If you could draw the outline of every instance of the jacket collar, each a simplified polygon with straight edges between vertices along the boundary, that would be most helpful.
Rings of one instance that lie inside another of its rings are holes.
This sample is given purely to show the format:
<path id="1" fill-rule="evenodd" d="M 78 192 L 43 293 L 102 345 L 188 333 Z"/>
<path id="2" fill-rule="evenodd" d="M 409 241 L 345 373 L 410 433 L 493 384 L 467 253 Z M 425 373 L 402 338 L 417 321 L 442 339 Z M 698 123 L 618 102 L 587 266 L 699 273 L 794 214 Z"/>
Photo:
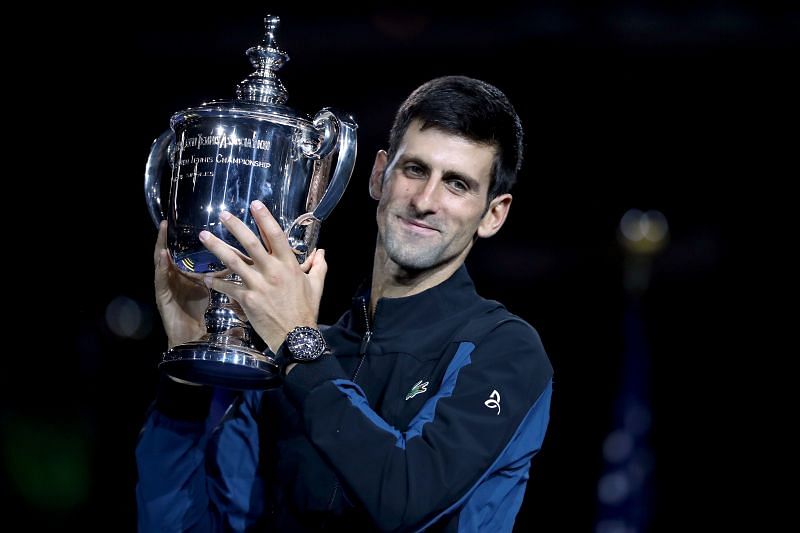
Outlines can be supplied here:
<path id="1" fill-rule="evenodd" d="M 368 326 L 375 334 L 390 334 L 399 331 L 421 328 L 462 311 L 478 298 L 473 282 L 467 271 L 466 266 L 462 264 L 456 272 L 444 282 L 412 296 L 397 298 L 382 298 L 378 300 L 374 316 L 365 321 L 370 295 L 370 286 L 368 282 L 363 283 L 353 300 L 351 326 L 357 331 L 363 334 Z"/>

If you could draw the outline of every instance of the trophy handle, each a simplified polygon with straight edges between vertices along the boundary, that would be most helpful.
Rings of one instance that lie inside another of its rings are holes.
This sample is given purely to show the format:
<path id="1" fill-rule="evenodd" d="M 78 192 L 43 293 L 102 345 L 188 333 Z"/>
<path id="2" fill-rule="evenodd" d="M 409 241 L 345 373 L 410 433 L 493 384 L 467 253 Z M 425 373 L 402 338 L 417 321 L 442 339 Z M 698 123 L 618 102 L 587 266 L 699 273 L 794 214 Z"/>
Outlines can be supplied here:
<path id="1" fill-rule="evenodd" d="M 321 159 L 338 150 L 337 163 L 326 191 L 313 211 L 313 217 L 320 221 L 328 217 L 331 212 L 340 200 L 347 186 L 354 167 L 357 149 L 356 136 L 357 125 L 351 116 L 341 113 L 335 113 L 331 108 L 324 108 L 314 118 L 314 125 L 323 130 L 323 138 L 316 150 L 306 154 L 309 157 Z"/>
<path id="2" fill-rule="evenodd" d="M 158 226 L 162 220 L 166 218 L 161 206 L 161 177 L 165 163 L 171 161 L 173 153 L 175 133 L 169 128 L 153 141 L 146 165 L 145 174 L 145 198 L 149 213 L 156 226 Z"/>

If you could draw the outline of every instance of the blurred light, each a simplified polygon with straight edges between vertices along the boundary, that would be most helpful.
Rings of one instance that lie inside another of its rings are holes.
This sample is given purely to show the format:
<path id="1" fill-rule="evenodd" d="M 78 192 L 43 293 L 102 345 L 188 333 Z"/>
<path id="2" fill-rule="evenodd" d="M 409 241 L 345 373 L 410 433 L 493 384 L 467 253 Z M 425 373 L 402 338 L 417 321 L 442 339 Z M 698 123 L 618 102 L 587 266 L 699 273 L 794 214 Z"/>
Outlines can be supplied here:
<path id="1" fill-rule="evenodd" d="M 209 204 L 206 209 L 207 212 L 210 213 L 213 211 L 213 206 L 210 204 Z"/>
<path id="2" fill-rule="evenodd" d="M 105 317 L 108 327 L 115 335 L 125 338 L 144 338 L 150 331 L 152 322 L 149 313 L 144 312 L 139 304 L 135 301 L 124 296 L 119 296 L 110 302 L 106 309 Z"/>
<path id="3" fill-rule="evenodd" d="M 612 472 L 601 477 L 598 484 L 598 498 L 602 503 L 611 505 L 620 503 L 629 495 L 630 483 L 626 474 L 619 472 Z"/>
<path id="4" fill-rule="evenodd" d="M 645 254 L 653 253 L 663 248 L 668 239 L 668 225 L 666 217 L 660 212 L 656 210 L 651 210 L 644 212 L 638 209 L 630 209 L 623 216 L 619 225 L 619 233 L 622 244 L 631 252 Z"/>
<path id="5" fill-rule="evenodd" d="M 667 230 L 667 221 L 663 214 L 658 211 L 651 210 L 644 213 L 637 209 L 631 209 L 623 216 L 620 224 L 620 228 L 625 238 L 634 241 L 645 239 L 655 242 L 662 240 L 666 236 Z"/>
<path id="6" fill-rule="evenodd" d="M 615 430 L 608 435 L 605 440 L 603 446 L 603 454 L 606 460 L 616 463 L 623 461 L 629 456 L 633 448 L 633 439 L 630 433 L 624 430 Z"/>

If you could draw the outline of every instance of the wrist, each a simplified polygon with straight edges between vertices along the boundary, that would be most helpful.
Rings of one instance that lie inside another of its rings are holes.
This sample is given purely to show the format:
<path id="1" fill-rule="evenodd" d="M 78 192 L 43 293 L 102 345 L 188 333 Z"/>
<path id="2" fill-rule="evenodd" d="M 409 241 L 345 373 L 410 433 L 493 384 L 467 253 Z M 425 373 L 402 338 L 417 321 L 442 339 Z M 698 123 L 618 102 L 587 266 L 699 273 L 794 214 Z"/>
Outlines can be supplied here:
<path id="1" fill-rule="evenodd" d="M 294 329 L 307 327 L 312 329 L 319 330 L 318 326 L 315 321 L 297 321 L 297 325 L 270 337 L 263 337 L 264 341 L 271 352 L 276 354 L 285 343 L 289 335 Z"/>
<path id="2" fill-rule="evenodd" d="M 278 365 L 282 375 L 286 375 L 299 363 L 305 363 L 314 361 L 322 357 L 327 350 L 327 345 L 320 331 L 316 327 L 306 326 L 297 326 L 287 333 L 283 341 L 278 348 L 274 351 L 272 356 Z"/>
<path id="3" fill-rule="evenodd" d="M 168 350 L 180 345 L 199 340 L 207 333 L 205 327 L 197 327 L 191 331 L 185 330 L 173 331 L 171 332 L 165 328 L 167 337 Z"/>

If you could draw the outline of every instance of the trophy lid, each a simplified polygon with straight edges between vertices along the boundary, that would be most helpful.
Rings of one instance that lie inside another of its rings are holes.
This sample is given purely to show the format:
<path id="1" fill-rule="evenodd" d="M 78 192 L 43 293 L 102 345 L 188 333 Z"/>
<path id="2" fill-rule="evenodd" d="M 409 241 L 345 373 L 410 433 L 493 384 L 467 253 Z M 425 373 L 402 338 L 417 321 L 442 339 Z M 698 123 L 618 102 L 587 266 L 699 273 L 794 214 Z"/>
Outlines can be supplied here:
<path id="1" fill-rule="evenodd" d="M 280 22 L 280 17 L 268 15 L 265 18 L 265 35 L 261 44 L 247 49 L 247 55 L 256 70 L 236 86 L 236 99 L 242 101 L 257 104 L 263 104 L 280 105 L 285 103 L 288 98 L 288 94 L 281 81 L 277 76 L 277 71 L 289 60 L 289 56 L 276 45 L 275 34 Z"/>
<path id="2" fill-rule="evenodd" d="M 274 38 L 281 17 L 268 15 L 264 19 L 265 25 L 265 35 L 260 45 L 247 49 L 247 54 L 256 70 L 236 86 L 236 97 L 232 100 L 212 100 L 201 105 L 178 112 L 173 115 L 171 121 L 172 128 L 185 123 L 207 118 L 236 117 L 265 121 L 315 131 L 315 126 L 309 116 L 294 110 L 285 105 L 288 93 L 276 73 L 289 59 L 288 54 L 279 48 Z"/>

